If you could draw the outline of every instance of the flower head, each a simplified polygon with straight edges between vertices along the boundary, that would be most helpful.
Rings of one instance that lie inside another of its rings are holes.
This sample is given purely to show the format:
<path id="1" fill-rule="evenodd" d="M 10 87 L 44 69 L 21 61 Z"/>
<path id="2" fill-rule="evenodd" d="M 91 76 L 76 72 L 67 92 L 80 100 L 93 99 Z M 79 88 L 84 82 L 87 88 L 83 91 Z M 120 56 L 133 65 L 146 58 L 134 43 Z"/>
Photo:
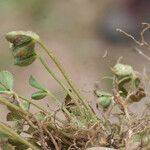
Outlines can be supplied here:
<path id="1" fill-rule="evenodd" d="M 13 31 L 11 32 L 10 32 L 6 34 L 6 38 L 11 44 L 12 53 L 14 58 L 14 64 L 20 66 L 25 66 L 29 65 L 34 62 L 36 58 L 35 47 L 35 43 L 39 40 L 39 36 L 36 34 L 30 31 L 24 32 L 26 31 Z"/>

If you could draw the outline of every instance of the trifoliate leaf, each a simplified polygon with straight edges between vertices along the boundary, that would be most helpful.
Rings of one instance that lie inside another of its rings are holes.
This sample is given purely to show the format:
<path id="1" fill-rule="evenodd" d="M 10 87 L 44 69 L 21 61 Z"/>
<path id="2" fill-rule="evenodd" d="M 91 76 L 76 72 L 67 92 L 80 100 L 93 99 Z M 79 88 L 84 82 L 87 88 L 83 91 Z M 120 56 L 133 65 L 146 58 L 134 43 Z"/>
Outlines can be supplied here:
<path id="1" fill-rule="evenodd" d="M 33 93 L 31 98 L 35 100 L 39 100 L 42 99 L 47 96 L 48 93 L 45 91 L 38 91 L 34 93 Z"/>
<path id="2" fill-rule="evenodd" d="M 42 112 L 39 112 L 34 115 L 37 120 L 40 121 L 44 120 L 45 116 L 46 115 Z"/>
<path id="3" fill-rule="evenodd" d="M 33 87 L 43 91 L 47 91 L 47 89 L 42 85 L 32 76 L 30 76 L 29 80 L 29 84 Z"/>
<path id="4" fill-rule="evenodd" d="M 0 74 L 0 84 L 3 91 L 4 89 L 7 90 L 12 90 L 13 86 L 13 76 L 10 72 L 6 71 L 1 71 Z"/>

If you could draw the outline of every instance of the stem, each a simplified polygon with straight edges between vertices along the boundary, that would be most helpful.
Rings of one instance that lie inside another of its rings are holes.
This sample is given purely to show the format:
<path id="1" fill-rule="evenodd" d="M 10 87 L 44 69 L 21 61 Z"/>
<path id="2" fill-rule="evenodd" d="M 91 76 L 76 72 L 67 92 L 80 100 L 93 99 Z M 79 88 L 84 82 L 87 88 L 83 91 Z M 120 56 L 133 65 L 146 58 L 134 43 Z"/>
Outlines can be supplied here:
<path id="1" fill-rule="evenodd" d="M 66 72 L 65 69 L 64 69 L 59 61 L 53 53 L 52 50 L 50 50 L 45 46 L 41 40 L 36 41 L 39 43 L 39 44 L 46 52 L 53 61 L 60 71 L 70 86 L 74 92 L 75 94 L 76 92 L 76 94 L 83 104 L 87 109 L 91 115 L 92 116 L 94 117 L 95 121 L 97 121 L 97 119 L 94 113 L 90 107 L 88 103 L 83 97 L 80 93 L 79 91 L 74 84 Z"/>
<path id="2" fill-rule="evenodd" d="M 13 130 L 5 125 L 1 123 L 0 124 L 0 131 L 1 131 L 5 133 L 12 138 L 28 146 L 34 150 L 39 150 L 39 148 L 29 142 L 25 139 L 19 135 Z"/>
<path id="3" fill-rule="evenodd" d="M 50 74 L 60 85 L 69 95 L 72 99 L 78 108 L 78 109 L 82 115 L 83 117 L 83 113 L 80 107 L 80 104 L 79 103 L 74 96 L 68 89 L 64 84 L 55 74 L 52 69 L 49 68 L 49 67 L 41 56 L 41 55 L 37 53 L 37 55 L 42 64 L 45 68 Z"/>

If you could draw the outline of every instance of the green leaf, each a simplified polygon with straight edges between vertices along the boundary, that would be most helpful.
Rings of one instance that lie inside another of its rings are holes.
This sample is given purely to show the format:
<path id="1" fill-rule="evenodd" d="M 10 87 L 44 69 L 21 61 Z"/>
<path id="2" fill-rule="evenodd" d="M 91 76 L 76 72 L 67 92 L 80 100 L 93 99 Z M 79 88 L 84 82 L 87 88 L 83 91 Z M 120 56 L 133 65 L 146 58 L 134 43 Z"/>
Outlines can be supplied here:
<path id="1" fill-rule="evenodd" d="M 13 121 L 22 119 L 22 117 L 16 112 L 9 112 L 7 115 L 7 119 L 6 117 L 7 121 Z"/>
<path id="2" fill-rule="evenodd" d="M 30 106 L 29 102 L 22 100 L 19 105 L 20 105 L 20 106 L 23 110 L 28 111 Z"/>
<path id="3" fill-rule="evenodd" d="M 46 115 L 42 112 L 39 112 L 35 114 L 35 118 L 39 121 L 40 121 L 44 120 L 45 116 Z"/>
<path id="4" fill-rule="evenodd" d="M 0 74 L 0 79 L 1 89 L 4 90 L 4 89 L 7 90 L 12 90 L 13 86 L 13 76 L 10 72 L 6 71 L 1 71 Z"/>
<path id="5" fill-rule="evenodd" d="M 42 85 L 32 76 L 30 76 L 29 80 L 29 84 L 33 87 L 35 88 L 43 91 L 47 91 L 47 89 Z"/>
<path id="6" fill-rule="evenodd" d="M 31 98 L 35 100 L 39 100 L 42 99 L 48 95 L 49 94 L 45 91 L 38 91 L 34 93 L 33 93 L 31 97 Z"/>

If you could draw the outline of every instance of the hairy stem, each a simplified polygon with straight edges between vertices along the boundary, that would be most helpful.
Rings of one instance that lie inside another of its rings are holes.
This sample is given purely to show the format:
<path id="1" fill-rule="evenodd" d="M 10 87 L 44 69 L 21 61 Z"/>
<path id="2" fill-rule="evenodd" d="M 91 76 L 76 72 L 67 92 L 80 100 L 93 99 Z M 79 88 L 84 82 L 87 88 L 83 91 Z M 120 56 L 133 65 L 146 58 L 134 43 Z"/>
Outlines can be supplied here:
<path id="1" fill-rule="evenodd" d="M 83 117 L 83 113 L 80 107 L 80 105 L 78 101 L 77 101 L 75 96 L 74 98 L 74 96 L 68 89 L 65 85 L 55 74 L 52 69 L 49 68 L 49 67 L 41 56 L 41 55 L 37 53 L 37 55 L 42 64 L 45 68 L 50 74 L 60 85 L 69 95 L 72 99 L 76 105 L 78 109 L 82 115 Z"/>
<path id="2" fill-rule="evenodd" d="M 96 122 L 97 120 L 97 119 L 94 113 L 88 103 L 83 97 L 80 93 L 79 91 L 74 84 L 66 72 L 65 69 L 64 69 L 59 61 L 53 53 L 52 50 L 50 50 L 44 45 L 42 41 L 38 40 L 40 41 L 37 41 L 39 44 L 46 52 L 53 61 L 60 71 L 70 86 L 74 92 L 75 94 L 76 92 L 76 94 L 83 104 L 87 109 L 88 111 L 95 120 Z"/>

